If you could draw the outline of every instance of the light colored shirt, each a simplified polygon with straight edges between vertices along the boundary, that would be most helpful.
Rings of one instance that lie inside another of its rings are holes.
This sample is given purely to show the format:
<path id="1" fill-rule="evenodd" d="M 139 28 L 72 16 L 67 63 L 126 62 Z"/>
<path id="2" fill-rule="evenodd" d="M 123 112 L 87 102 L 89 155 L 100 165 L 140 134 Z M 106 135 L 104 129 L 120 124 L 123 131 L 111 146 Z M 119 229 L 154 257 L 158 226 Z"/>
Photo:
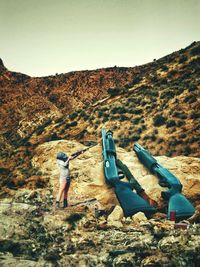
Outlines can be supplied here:
<path id="1" fill-rule="evenodd" d="M 61 160 L 57 159 L 57 164 L 59 168 L 60 172 L 60 179 L 65 179 L 70 178 L 69 164 L 69 160 L 68 160 L 65 162 Z"/>

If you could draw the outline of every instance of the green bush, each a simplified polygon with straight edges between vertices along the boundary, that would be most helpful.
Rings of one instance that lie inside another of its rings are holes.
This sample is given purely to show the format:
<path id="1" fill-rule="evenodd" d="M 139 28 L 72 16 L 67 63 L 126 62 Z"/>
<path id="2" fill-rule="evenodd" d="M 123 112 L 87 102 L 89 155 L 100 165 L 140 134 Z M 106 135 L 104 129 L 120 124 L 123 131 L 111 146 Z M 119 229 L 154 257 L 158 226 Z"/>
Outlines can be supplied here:
<path id="1" fill-rule="evenodd" d="M 162 65 L 161 68 L 162 71 L 168 71 L 169 67 L 168 69 L 167 65 Z"/>
<path id="2" fill-rule="evenodd" d="M 46 140 L 46 142 L 55 141 L 56 140 L 60 140 L 61 138 L 55 133 L 53 133 L 53 134 L 49 136 Z"/>
<path id="3" fill-rule="evenodd" d="M 191 119 L 196 119 L 200 118 L 200 113 L 194 113 L 194 111 L 191 115 Z"/>
<path id="4" fill-rule="evenodd" d="M 166 122 L 166 126 L 167 128 L 171 127 L 176 126 L 176 122 L 174 120 L 170 120 Z"/>
<path id="5" fill-rule="evenodd" d="M 117 88 L 109 88 L 108 91 L 107 91 L 110 96 L 116 96 L 120 94 L 121 93 L 121 89 Z"/>
<path id="6" fill-rule="evenodd" d="M 130 113 L 138 115 L 138 114 L 142 114 L 143 112 L 143 110 L 139 108 L 133 110 L 132 109 Z"/>
<path id="7" fill-rule="evenodd" d="M 132 137 L 132 141 L 135 142 L 139 140 L 140 138 L 140 136 L 139 135 L 135 135 Z"/>
<path id="8" fill-rule="evenodd" d="M 120 141 L 119 146 L 121 146 L 123 148 L 127 147 L 131 142 L 131 139 L 129 138 L 122 138 Z"/>
<path id="9" fill-rule="evenodd" d="M 176 146 L 183 143 L 183 140 L 181 139 L 176 139 L 176 137 L 174 136 L 172 136 L 172 140 L 169 141 L 169 145 L 173 147 L 177 147 Z"/>
<path id="10" fill-rule="evenodd" d="M 179 60 L 179 64 L 186 62 L 188 59 L 189 58 L 185 55 L 182 55 Z"/>
<path id="11" fill-rule="evenodd" d="M 185 97 L 184 102 L 189 103 L 189 104 L 193 103 L 197 101 L 197 97 L 194 95 L 189 95 Z"/>
<path id="12" fill-rule="evenodd" d="M 197 137 L 193 137 L 189 139 L 188 142 L 190 143 L 194 143 L 199 142 L 199 138 Z"/>
<path id="13" fill-rule="evenodd" d="M 111 113 L 116 114 L 122 114 L 127 112 L 126 108 L 122 106 L 118 107 L 114 107 L 111 111 Z"/>
<path id="14" fill-rule="evenodd" d="M 200 55 L 200 46 L 197 46 L 192 49 L 191 50 L 190 54 L 193 56 L 198 55 Z"/>
<path id="15" fill-rule="evenodd" d="M 177 73 L 177 70 L 170 70 L 172 71 L 168 72 L 167 77 L 170 78 L 174 77 Z"/>
<path id="16" fill-rule="evenodd" d="M 181 140 L 182 139 L 187 137 L 188 136 L 184 133 L 180 135 Z"/>
<path id="17" fill-rule="evenodd" d="M 69 117 L 71 119 L 75 119 L 78 115 L 78 113 L 76 112 L 74 112 L 70 114 Z"/>
<path id="18" fill-rule="evenodd" d="M 175 95 L 174 91 L 170 90 L 166 90 L 162 92 L 160 96 L 160 99 L 163 99 L 168 98 L 169 99 L 174 97 Z"/>
<path id="19" fill-rule="evenodd" d="M 68 123 L 65 125 L 65 129 L 67 129 L 71 127 L 77 126 L 77 121 L 72 121 L 74 122 Z"/>
<path id="20" fill-rule="evenodd" d="M 142 106 L 145 106 L 148 102 L 149 101 L 143 100 L 141 103 Z"/>
<path id="21" fill-rule="evenodd" d="M 182 119 L 187 119 L 187 114 L 186 114 L 182 112 L 175 111 L 173 114 L 173 118 L 174 117 Z"/>
<path id="22" fill-rule="evenodd" d="M 53 103 L 57 103 L 58 101 L 58 96 L 57 95 L 53 95 L 53 94 L 49 96 L 49 100 Z"/>
<path id="23" fill-rule="evenodd" d="M 192 152 L 190 147 L 188 146 L 186 146 L 183 153 L 184 153 L 185 156 L 187 156 L 191 154 L 191 152 Z"/>
<path id="24" fill-rule="evenodd" d="M 177 127 L 180 127 L 186 124 L 186 122 L 184 120 L 180 121 L 180 119 L 177 123 Z"/>
<path id="25" fill-rule="evenodd" d="M 200 60 L 199 56 L 198 58 L 196 58 L 190 61 L 190 64 L 189 62 L 188 67 L 195 68 L 199 68 Z"/>
<path id="26" fill-rule="evenodd" d="M 55 121 L 55 123 L 62 123 L 64 119 L 63 117 L 59 117 L 61 118 L 57 118 Z"/>
<path id="27" fill-rule="evenodd" d="M 132 85 L 135 85 L 139 83 L 142 79 L 141 77 L 138 76 L 134 77 L 134 78 L 132 82 Z"/>
<path id="28" fill-rule="evenodd" d="M 77 126 L 77 121 L 74 121 L 70 123 L 69 126 L 72 127 Z"/>
<path id="29" fill-rule="evenodd" d="M 38 126 L 35 130 L 36 135 L 40 135 L 44 130 L 46 126 L 47 127 L 52 121 L 49 117 L 43 124 Z"/>
<path id="30" fill-rule="evenodd" d="M 157 137 L 156 136 L 155 134 L 151 134 L 150 139 L 151 137 L 151 141 L 155 141 Z"/>
<path id="31" fill-rule="evenodd" d="M 151 137 L 150 135 L 144 135 L 143 140 L 147 140 L 152 138 Z"/>
<path id="32" fill-rule="evenodd" d="M 159 84 L 162 85 L 166 85 L 167 83 L 167 79 L 163 77 L 164 78 L 160 78 L 159 80 Z"/>
<path id="33" fill-rule="evenodd" d="M 138 117 L 136 118 L 135 118 L 131 121 L 133 125 L 134 124 L 139 124 L 139 123 L 141 119 L 142 118 Z"/>
<path id="34" fill-rule="evenodd" d="M 199 88 L 195 85 L 190 85 L 188 89 L 189 92 L 197 90 Z"/>
<path id="35" fill-rule="evenodd" d="M 99 118 L 103 116 L 103 114 L 104 114 L 102 110 L 99 110 L 98 112 L 98 116 Z"/>
<path id="36" fill-rule="evenodd" d="M 130 119 L 126 116 L 124 115 L 123 115 L 120 116 L 120 121 L 125 121 Z"/>
<path id="37" fill-rule="evenodd" d="M 142 128 L 140 126 L 138 129 L 137 127 L 136 133 L 141 134 L 142 132 Z"/>
<path id="38" fill-rule="evenodd" d="M 153 120 L 154 126 L 160 126 L 164 124 L 165 124 L 166 120 L 166 118 L 161 115 L 156 115 Z"/>
<path id="39" fill-rule="evenodd" d="M 87 120 L 89 118 L 89 114 L 87 114 L 83 109 L 80 113 L 80 117 L 84 118 L 83 119 L 83 120 Z"/>
<path id="40" fill-rule="evenodd" d="M 150 75 L 150 80 L 152 83 L 156 83 L 158 81 L 158 77 L 155 75 L 151 76 Z"/>
<path id="41" fill-rule="evenodd" d="M 158 97 L 159 95 L 158 91 L 153 90 L 155 91 L 151 90 L 149 95 L 154 97 Z"/>

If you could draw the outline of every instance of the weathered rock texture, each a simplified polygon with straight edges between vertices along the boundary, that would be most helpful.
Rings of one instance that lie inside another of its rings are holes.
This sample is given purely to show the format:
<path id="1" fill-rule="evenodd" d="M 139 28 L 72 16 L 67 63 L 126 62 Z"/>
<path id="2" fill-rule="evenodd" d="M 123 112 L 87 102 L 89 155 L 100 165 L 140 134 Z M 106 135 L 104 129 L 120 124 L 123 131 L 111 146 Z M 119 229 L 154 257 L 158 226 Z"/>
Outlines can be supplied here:
<path id="1" fill-rule="evenodd" d="M 100 145 L 97 145 L 75 159 L 70 164 L 71 174 L 73 178 L 70 193 L 70 198 L 73 204 L 75 198 L 77 197 L 84 200 L 87 198 L 96 198 L 103 206 L 108 207 L 111 205 L 118 203 L 112 188 L 108 185 L 105 182 L 103 171 L 102 151 Z M 160 164 L 161 164 L 179 178 L 183 186 L 183 194 L 191 200 L 197 200 L 200 195 L 200 159 L 196 158 L 180 156 L 175 158 L 169 158 L 165 156 L 160 156 L 156 158 Z M 63 151 L 70 155 L 71 154 L 84 148 L 84 146 L 74 141 L 75 142 L 60 140 L 62 141 L 56 141 L 45 143 L 36 149 L 32 162 L 34 166 L 38 168 L 44 173 L 49 174 L 50 181 L 56 192 L 58 185 L 58 179 L 59 173 L 55 158 L 58 151 Z M 134 176 L 149 195 L 162 206 L 162 202 L 160 194 L 164 189 L 159 186 L 157 177 L 149 173 L 149 172 L 139 161 L 134 151 L 128 152 L 121 148 L 117 148 L 117 157 L 123 161 L 130 169 Z"/>
<path id="2" fill-rule="evenodd" d="M 176 266 L 180 267 L 185 266 L 197 267 L 200 260 L 199 253 L 200 243 L 198 217 L 195 218 L 196 225 L 185 221 L 185 230 L 179 229 L 174 229 L 174 224 L 166 219 L 166 213 L 156 213 L 149 221 L 141 212 L 130 218 L 125 218 L 111 187 L 106 184 L 103 173 L 102 154 L 100 145 L 95 146 L 71 162 L 70 167 L 73 178 L 69 194 L 69 206 L 66 210 L 54 208 L 56 192 L 58 188 L 58 177 L 59 173 L 56 164 L 55 156 L 58 151 L 65 151 L 68 155 L 85 147 L 76 142 L 62 140 L 44 143 L 35 150 L 31 163 L 40 170 L 42 176 L 46 183 L 33 188 L 25 186 L 17 191 L 7 190 L 11 196 L 0 200 L 0 265 L 4 267 L 11 266 L 21 267 L 36 266 L 40 267 L 47 266 L 159 266 L 171 267 Z M 200 173 L 199 159 L 195 158 L 179 157 L 175 158 L 157 157 L 158 161 L 178 176 L 183 184 L 183 193 L 194 203 L 198 204 L 199 197 Z M 117 155 L 130 168 L 134 175 L 145 189 L 158 203 L 161 208 L 165 205 L 160 197 L 161 188 L 157 182 L 157 178 L 149 174 L 147 170 L 142 166 L 133 152 L 127 152 L 123 149 L 117 147 Z M 32 179 L 32 184 L 36 180 Z"/>

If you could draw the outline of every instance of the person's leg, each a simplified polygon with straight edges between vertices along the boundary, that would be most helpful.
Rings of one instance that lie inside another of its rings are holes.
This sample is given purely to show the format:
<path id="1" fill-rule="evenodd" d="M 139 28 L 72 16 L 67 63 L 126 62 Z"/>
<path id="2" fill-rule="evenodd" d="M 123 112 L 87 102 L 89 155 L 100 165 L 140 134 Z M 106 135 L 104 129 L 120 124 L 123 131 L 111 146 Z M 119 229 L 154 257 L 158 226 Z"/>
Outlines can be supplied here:
<path id="1" fill-rule="evenodd" d="M 67 181 L 64 191 L 64 205 L 63 206 L 64 208 L 68 206 L 68 200 L 67 202 L 68 193 L 70 185 L 70 180 L 67 180 Z"/>
<path id="2" fill-rule="evenodd" d="M 56 198 L 56 202 L 58 207 L 59 207 L 59 203 L 61 198 L 66 186 L 67 182 L 66 180 L 63 180 L 60 184 L 59 190 Z"/>

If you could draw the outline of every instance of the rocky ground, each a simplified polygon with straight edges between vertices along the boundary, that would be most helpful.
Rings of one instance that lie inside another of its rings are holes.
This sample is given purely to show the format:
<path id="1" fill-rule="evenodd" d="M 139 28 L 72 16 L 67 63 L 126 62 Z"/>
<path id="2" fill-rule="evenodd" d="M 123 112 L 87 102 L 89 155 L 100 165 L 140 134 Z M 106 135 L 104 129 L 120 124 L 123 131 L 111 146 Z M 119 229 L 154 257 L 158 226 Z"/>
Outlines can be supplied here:
<path id="1" fill-rule="evenodd" d="M 46 142 L 37 148 L 32 159 L 33 166 L 39 168 L 46 182 L 44 187 L 31 187 L 30 181 L 22 188 L 18 190 L 7 189 L 7 195 L 0 199 L 0 266 L 81 266 L 143 266 L 147 267 L 158 266 L 170 267 L 175 266 L 197 267 L 200 261 L 199 189 L 200 181 L 200 159 L 180 156 L 175 158 L 157 157 L 158 161 L 176 175 L 183 185 L 183 194 L 198 208 L 194 217 L 182 222 L 182 228 L 177 224 L 166 219 L 166 203 L 160 199 L 160 193 L 163 189 L 157 184 L 157 178 L 151 175 L 139 162 L 134 152 L 127 152 L 121 148 L 117 148 L 117 155 L 131 170 L 134 175 L 152 198 L 158 202 L 158 212 L 148 220 L 143 213 L 138 213 L 131 218 L 125 218 L 111 187 L 105 184 L 103 173 L 101 150 L 99 145 L 92 148 L 71 162 L 72 183 L 69 194 L 69 202 L 70 206 L 66 209 L 55 209 L 55 196 L 58 186 L 58 172 L 55 160 L 55 156 L 58 151 L 66 151 L 70 154 L 85 147 L 77 142 L 61 141 Z"/>

